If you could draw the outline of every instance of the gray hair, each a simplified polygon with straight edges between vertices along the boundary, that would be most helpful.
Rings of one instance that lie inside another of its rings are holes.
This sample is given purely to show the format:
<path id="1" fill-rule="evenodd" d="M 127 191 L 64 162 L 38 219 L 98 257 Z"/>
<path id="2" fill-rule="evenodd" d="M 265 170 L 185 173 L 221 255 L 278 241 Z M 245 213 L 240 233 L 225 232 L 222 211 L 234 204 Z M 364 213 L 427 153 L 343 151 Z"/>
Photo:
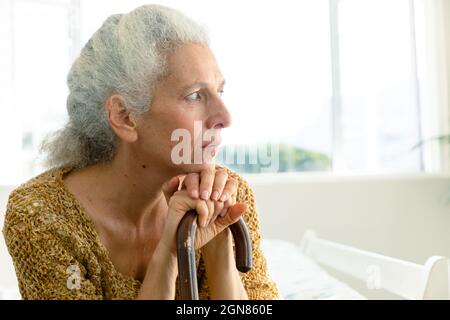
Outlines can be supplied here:
<path id="1" fill-rule="evenodd" d="M 132 113 L 138 116 L 148 111 L 151 103 L 153 83 L 167 75 L 167 53 L 184 44 L 189 43 L 209 44 L 208 36 L 201 26 L 178 11 L 161 5 L 144 5 L 126 14 L 117 14 L 110 16 L 94 34 L 84 47 L 70 69 L 67 80 L 69 91 L 67 100 L 68 122 L 62 129 L 51 134 L 45 138 L 41 146 L 41 152 L 47 153 L 46 162 L 47 167 L 70 166 L 80 168 L 99 162 L 106 162 L 113 159 L 117 145 L 117 137 L 109 125 L 104 108 L 105 100 L 113 94 L 120 94 L 124 99 L 126 108 Z"/>

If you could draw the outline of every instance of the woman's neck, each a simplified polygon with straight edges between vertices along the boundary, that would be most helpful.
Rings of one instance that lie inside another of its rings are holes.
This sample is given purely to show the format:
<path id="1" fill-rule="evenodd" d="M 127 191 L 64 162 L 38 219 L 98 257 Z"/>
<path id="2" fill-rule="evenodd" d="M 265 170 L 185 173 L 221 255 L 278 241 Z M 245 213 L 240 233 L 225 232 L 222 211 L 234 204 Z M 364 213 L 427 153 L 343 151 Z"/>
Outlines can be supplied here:
<path id="1" fill-rule="evenodd" d="M 165 199 L 162 190 L 162 184 L 176 174 L 161 169 L 149 163 L 145 164 L 139 164 L 135 161 L 128 161 L 122 157 L 116 156 L 112 162 L 106 163 L 100 163 L 81 169 L 78 174 L 79 185 L 84 187 L 88 198 L 95 199 L 96 203 L 104 208 L 107 212 L 116 216 L 115 218 L 126 221 L 139 227 L 144 224 L 149 219 L 158 219 L 158 217 L 151 217 L 156 213 L 160 213 L 160 209 L 165 205 Z"/>

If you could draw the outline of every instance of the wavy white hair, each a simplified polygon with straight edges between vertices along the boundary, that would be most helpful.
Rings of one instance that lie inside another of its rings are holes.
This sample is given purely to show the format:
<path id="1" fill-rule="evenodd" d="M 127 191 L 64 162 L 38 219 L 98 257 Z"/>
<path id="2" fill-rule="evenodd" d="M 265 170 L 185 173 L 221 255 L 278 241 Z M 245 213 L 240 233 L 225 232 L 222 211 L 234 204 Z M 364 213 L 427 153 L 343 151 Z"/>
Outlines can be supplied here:
<path id="1" fill-rule="evenodd" d="M 208 37 L 204 28 L 178 11 L 161 5 L 144 5 L 126 14 L 117 14 L 110 16 L 94 34 L 81 51 L 79 56 L 73 64 L 68 74 L 67 83 L 70 91 L 67 100 L 68 122 L 62 129 L 47 136 L 41 146 L 41 151 L 46 154 L 46 165 L 50 167 L 63 166 L 84 167 L 99 162 L 109 162 L 114 156 L 117 143 L 117 138 L 107 121 L 104 105 L 107 98 L 113 94 L 119 94 L 124 98 L 127 109 L 136 115 L 140 115 L 148 111 L 151 101 L 153 83 L 167 74 L 166 56 L 170 51 L 186 43 L 197 43 L 209 46 Z"/>

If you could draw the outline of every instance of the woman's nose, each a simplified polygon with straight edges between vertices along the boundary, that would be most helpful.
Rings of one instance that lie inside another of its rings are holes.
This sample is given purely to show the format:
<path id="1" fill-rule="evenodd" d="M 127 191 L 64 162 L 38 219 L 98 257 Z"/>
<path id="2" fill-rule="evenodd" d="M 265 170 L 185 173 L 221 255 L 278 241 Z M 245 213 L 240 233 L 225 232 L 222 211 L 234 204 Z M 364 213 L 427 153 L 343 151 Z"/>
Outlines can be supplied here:
<path id="1" fill-rule="evenodd" d="M 220 97 L 219 97 L 213 101 L 209 107 L 210 107 L 211 112 L 206 124 L 207 129 L 220 129 L 225 128 L 230 126 L 232 122 L 232 118 L 230 113 L 228 109 Z"/>

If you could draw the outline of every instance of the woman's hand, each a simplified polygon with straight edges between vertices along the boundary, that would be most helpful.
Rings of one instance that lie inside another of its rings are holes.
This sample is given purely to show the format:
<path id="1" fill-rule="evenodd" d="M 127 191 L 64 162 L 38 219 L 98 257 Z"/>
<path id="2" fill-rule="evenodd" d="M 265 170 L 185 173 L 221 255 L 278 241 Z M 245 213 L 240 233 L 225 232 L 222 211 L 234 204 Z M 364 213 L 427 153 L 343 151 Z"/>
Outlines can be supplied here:
<path id="1" fill-rule="evenodd" d="M 238 184 L 236 180 L 229 178 L 225 169 L 209 169 L 199 173 L 191 173 L 184 177 L 178 177 L 172 179 L 164 185 L 163 190 L 168 201 L 169 209 L 162 239 L 172 252 L 176 249 L 175 236 L 178 225 L 185 213 L 191 209 L 195 209 L 199 216 L 197 221 L 200 227 L 197 231 L 196 235 L 195 244 L 196 248 L 200 248 L 207 243 L 230 225 L 238 221 L 242 213 L 246 211 L 247 207 L 244 203 L 236 203 L 236 197 Z M 180 178 L 183 180 L 181 190 L 177 190 L 180 182 Z"/>
<path id="2" fill-rule="evenodd" d="M 215 166 L 211 166 L 199 173 L 190 173 L 186 175 L 182 175 L 175 177 L 163 186 L 163 190 L 168 204 L 170 198 L 178 189 L 181 179 L 181 189 L 186 189 L 191 198 L 194 199 L 213 200 L 215 207 L 213 216 L 207 218 L 207 222 L 208 226 L 212 222 L 219 216 L 224 216 L 229 207 L 233 206 L 236 202 L 238 183 L 235 179 L 229 178 L 226 168 L 220 168 L 216 169 Z"/>
<path id="3" fill-rule="evenodd" d="M 191 173 L 185 176 L 183 180 L 181 189 L 185 188 L 190 196 L 194 199 L 213 200 L 215 206 L 214 215 L 208 219 L 207 223 L 208 225 L 212 222 L 219 216 L 224 216 L 229 207 L 233 206 L 236 202 L 238 183 L 235 179 L 229 178 L 228 174 L 226 169 L 222 168 L 217 169 L 213 166 L 204 170 L 200 173 Z"/>

